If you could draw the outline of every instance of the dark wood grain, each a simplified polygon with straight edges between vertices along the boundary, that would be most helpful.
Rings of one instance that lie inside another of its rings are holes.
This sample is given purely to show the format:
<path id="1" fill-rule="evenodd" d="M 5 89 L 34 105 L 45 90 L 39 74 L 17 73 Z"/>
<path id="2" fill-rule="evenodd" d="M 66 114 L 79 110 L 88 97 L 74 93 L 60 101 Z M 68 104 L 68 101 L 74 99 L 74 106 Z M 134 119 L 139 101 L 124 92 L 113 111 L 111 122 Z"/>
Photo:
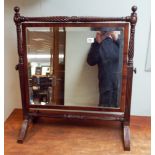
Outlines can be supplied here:
<path id="1" fill-rule="evenodd" d="M 133 73 L 134 69 L 133 71 L 133 65 L 134 49 L 134 42 L 135 28 L 137 20 L 137 16 L 136 12 L 137 8 L 138 7 L 134 6 L 132 8 L 133 13 L 132 11 L 131 16 L 130 25 L 131 23 L 130 32 L 130 39 L 129 43 L 128 58 L 127 76 L 126 95 L 126 99 L 124 115 L 124 120 L 123 124 L 124 128 L 124 149 L 128 151 L 130 151 L 130 119 L 131 103 L 132 87 Z"/>
<path id="2" fill-rule="evenodd" d="M 70 22 L 92 22 L 90 23 L 95 22 L 106 22 L 111 21 L 109 22 L 114 21 L 121 21 L 130 22 L 131 20 L 130 16 L 124 17 L 96 17 L 84 16 L 86 17 L 82 16 L 83 17 L 77 16 L 70 16 L 72 17 L 64 16 L 57 16 L 41 17 L 30 17 L 18 16 L 16 19 L 16 21 L 23 22 L 45 22 L 43 23 L 48 22 L 63 22 L 61 23 Z M 16 6 L 15 8 L 14 6 L 14 10 L 17 14 L 18 12 L 19 14 L 20 8 Z"/>
<path id="3" fill-rule="evenodd" d="M 128 125 L 124 125 L 123 123 L 123 136 L 124 150 L 126 151 L 130 151 L 130 126 Z"/>
<path id="4" fill-rule="evenodd" d="M 131 15 L 131 20 L 130 37 L 129 45 L 128 56 L 128 60 L 127 75 L 127 82 L 126 97 L 125 112 L 125 123 L 128 124 L 130 123 L 130 117 L 131 103 L 132 87 L 133 71 L 133 65 L 134 49 L 134 39 L 135 31 L 135 27 L 137 20 L 137 14 L 135 12 L 137 9 L 137 7 L 133 6 L 132 9 L 133 13 Z"/>
<path id="5" fill-rule="evenodd" d="M 25 83 L 24 68 L 24 61 L 22 42 L 23 38 L 22 40 L 21 25 L 21 23 L 19 19 L 20 17 L 19 9 L 20 8 L 16 7 L 13 9 L 15 10 L 14 21 L 16 25 L 17 37 L 17 45 L 19 60 L 18 64 L 16 66 L 16 70 L 20 71 L 19 72 L 20 85 L 21 95 L 22 102 L 23 116 L 26 117 L 24 116 L 28 115 L 28 110 L 26 106 L 27 106 L 26 101 L 25 103 L 26 99 L 26 95 L 25 88 L 26 87 Z"/>
<path id="6" fill-rule="evenodd" d="M 22 125 L 22 127 L 21 127 L 17 141 L 17 142 L 22 144 L 25 138 L 28 128 L 30 120 L 29 118 L 25 119 L 24 118 Z"/>

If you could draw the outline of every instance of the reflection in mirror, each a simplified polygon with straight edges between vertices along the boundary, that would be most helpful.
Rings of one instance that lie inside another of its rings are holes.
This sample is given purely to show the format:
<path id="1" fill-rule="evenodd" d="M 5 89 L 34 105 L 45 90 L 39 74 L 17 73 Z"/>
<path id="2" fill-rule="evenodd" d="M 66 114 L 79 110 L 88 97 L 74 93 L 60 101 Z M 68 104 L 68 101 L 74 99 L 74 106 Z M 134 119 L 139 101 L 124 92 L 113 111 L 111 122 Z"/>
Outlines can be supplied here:
<path id="1" fill-rule="evenodd" d="M 28 68 L 29 88 L 29 92 L 30 104 L 53 105 L 85 106 L 114 107 L 119 107 L 121 100 L 122 65 L 123 59 L 124 33 L 124 29 L 121 27 L 104 27 L 100 28 L 80 27 L 34 27 L 30 27 L 26 29 L 27 47 Z"/>
<path id="2" fill-rule="evenodd" d="M 90 66 L 98 65 L 98 69 L 99 89 L 99 106 L 110 107 L 118 107 L 118 82 L 118 76 L 120 75 L 119 66 L 119 48 L 120 44 L 119 42 L 118 35 L 117 31 L 113 31 L 99 30 L 101 31 L 97 31 L 96 35 L 95 40 L 92 44 L 88 54 L 87 61 Z"/>
<path id="3" fill-rule="evenodd" d="M 64 55 L 65 41 L 64 43 L 65 33 L 64 28 L 58 29 L 60 28 L 38 27 L 30 27 L 26 29 L 27 54 L 28 64 L 28 70 L 29 88 L 29 92 L 30 104 L 39 104 L 43 105 L 50 104 L 64 104 L 64 88 L 64 82 L 63 77 L 64 79 Z"/>

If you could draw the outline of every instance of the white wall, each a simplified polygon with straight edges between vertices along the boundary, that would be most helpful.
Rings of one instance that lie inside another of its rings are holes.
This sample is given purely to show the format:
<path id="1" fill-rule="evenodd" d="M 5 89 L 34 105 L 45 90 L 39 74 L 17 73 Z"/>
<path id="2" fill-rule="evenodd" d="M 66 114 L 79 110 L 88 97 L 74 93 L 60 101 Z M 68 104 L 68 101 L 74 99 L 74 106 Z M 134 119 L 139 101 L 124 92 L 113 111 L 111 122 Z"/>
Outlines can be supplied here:
<path id="1" fill-rule="evenodd" d="M 4 26 L 5 30 L 4 45 L 4 71 L 5 69 L 4 74 L 5 78 L 4 79 L 4 86 L 5 84 L 4 91 L 4 121 L 9 116 L 13 109 L 17 107 L 21 107 L 20 103 L 21 103 L 19 82 L 18 77 L 18 72 L 15 71 L 15 65 L 18 63 L 17 50 L 16 33 L 14 24 L 12 20 L 12 17 L 13 13 L 11 9 L 12 5 L 9 5 L 7 2 L 7 7 L 5 4 L 5 15 L 4 17 L 5 21 Z"/>
<path id="2" fill-rule="evenodd" d="M 87 43 L 87 38 L 94 38 L 96 33 L 92 31 L 90 31 L 90 28 L 85 28 L 81 27 L 83 28 L 66 28 L 66 47 L 65 68 L 65 105 L 87 106 L 97 106 L 99 102 L 98 77 L 98 70 L 97 65 L 92 67 L 88 65 L 86 59 L 87 59 L 87 55 L 91 45 L 91 43 Z"/>
<path id="3" fill-rule="evenodd" d="M 144 72 L 145 64 L 146 54 L 148 39 L 150 20 L 150 0 L 116 0 L 118 1 L 110 0 L 77 0 L 79 1 L 67 0 L 64 1 L 60 0 L 5 0 L 5 47 L 4 45 L 5 51 L 5 99 L 4 97 L 5 103 L 5 120 L 14 108 L 21 107 L 18 73 L 14 69 L 14 67 L 17 62 L 17 57 L 16 38 L 15 27 L 12 18 L 14 13 L 12 8 L 15 6 L 19 6 L 21 9 L 20 13 L 26 16 L 50 16 L 55 15 L 60 16 L 58 15 L 71 16 L 108 16 L 127 16 L 131 13 L 130 9 L 132 5 L 138 5 L 138 22 L 136 27 L 135 48 L 135 58 L 134 58 L 136 70 L 138 71 L 136 75 L 134 75 L 133 85 L 132 108 L 131 114 L 136 115 L 150 115 L 150 110 L 151 106 L 150 102 L 150 90 L 151 84 L 150 80 L 151 76 L 150 77 L 150 72 Z"/>

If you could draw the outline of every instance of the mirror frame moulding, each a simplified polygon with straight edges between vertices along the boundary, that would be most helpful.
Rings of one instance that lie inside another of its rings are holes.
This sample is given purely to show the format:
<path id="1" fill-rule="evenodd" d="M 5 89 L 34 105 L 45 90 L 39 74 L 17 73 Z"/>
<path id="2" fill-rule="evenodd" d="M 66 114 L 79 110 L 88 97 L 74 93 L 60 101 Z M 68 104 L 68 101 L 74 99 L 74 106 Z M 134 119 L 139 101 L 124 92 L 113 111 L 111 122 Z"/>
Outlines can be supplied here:
<path id="1" fill-rule="evenodd" d="M 114 107 L 102 107 L 88 106 L 84 106 L 60 105 L 32 105 L 28 103 L 29 95 L 30 94 L 26 93 L 26 99 L 28 104 L 27 106 L 28 110 L 29 108 L 48 109 L 56 109 L 73 110 L 77 110 L 96 111 L 110 111 L 119 112 L 123 112 L 125 107 L 125 100 L 126 82 L 127 58 L 128 40 L 128 36 L 129 24 L 127 23 L 88 23 L 66 23 L 62 24 L 54 23 L 22 23 L 22 27 L 23 45 L 23 55 L 24 61 L 23 59 L 24 64 L 27 64 L 27 58 L 26 39 L 26 28 L 35 27 L 61 27 L 59 26 L 68 27 L 87 27 L 91 26 L 102 27 L 100 26 L 107 27 L 112 27 L 110 28 L 116 27 L 116 28 L 120 27 L 124 29 L 124 43 L 126 43 L 123 47 L 123 59 L 122 64 L 123 62 L 122 69 L 122 76 L 121 74 L 122 82 L 121 95 L 120 99 L 121 99 L 120 105 L 118 108 Z M 27 76 L 28 77 L 27 67 L 28 66 L 24 65 L 25 78 L 25 82 L 26 84 L 28 80 Z M 26 92 L 30 91 L 28 89 L 28 83 L 26 87 L 25 86 Z"/>

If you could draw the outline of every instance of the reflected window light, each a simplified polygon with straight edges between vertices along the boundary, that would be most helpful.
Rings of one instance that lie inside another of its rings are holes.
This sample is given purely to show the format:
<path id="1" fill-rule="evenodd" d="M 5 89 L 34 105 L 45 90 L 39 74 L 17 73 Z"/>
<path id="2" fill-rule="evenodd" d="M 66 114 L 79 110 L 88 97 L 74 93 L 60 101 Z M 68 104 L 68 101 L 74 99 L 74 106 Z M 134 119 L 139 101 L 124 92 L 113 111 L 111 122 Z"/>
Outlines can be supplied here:
<path id="1" fill-rule="evenodd" d="M 42 66 L 42 75 L 47 75 L 45 74 L 50 73 L 50 67 L 48 67 L 44 66 L 43 68 Z"/>
<path id="2" fill-rule="evenodd" d="M 38 63 L 32 62 L 31 61 L 31 66 L 36 67 L 38 66 Z"/>
<path id="3" fill-rule="evenodd" d="M 29 102 L 33 105 L 34 105 L 34 102 L 32 101 Z"/>
<path id="4" fill-rule="evenodd" d="M 35 75 L 35 70 L 38 65 L 38 63 L 32 62 L 31 65 L 31 75 Z"/>
<path id="5" fill-rule="evenodd" d="M 59 54 L 59 58 L 63 59 L 64 58 L 64 54 Z"/>
<path id="6" fill-rule="evenodd" d="M 41 102 L 41 105 L 46 105 L 46 102 Z"/>

